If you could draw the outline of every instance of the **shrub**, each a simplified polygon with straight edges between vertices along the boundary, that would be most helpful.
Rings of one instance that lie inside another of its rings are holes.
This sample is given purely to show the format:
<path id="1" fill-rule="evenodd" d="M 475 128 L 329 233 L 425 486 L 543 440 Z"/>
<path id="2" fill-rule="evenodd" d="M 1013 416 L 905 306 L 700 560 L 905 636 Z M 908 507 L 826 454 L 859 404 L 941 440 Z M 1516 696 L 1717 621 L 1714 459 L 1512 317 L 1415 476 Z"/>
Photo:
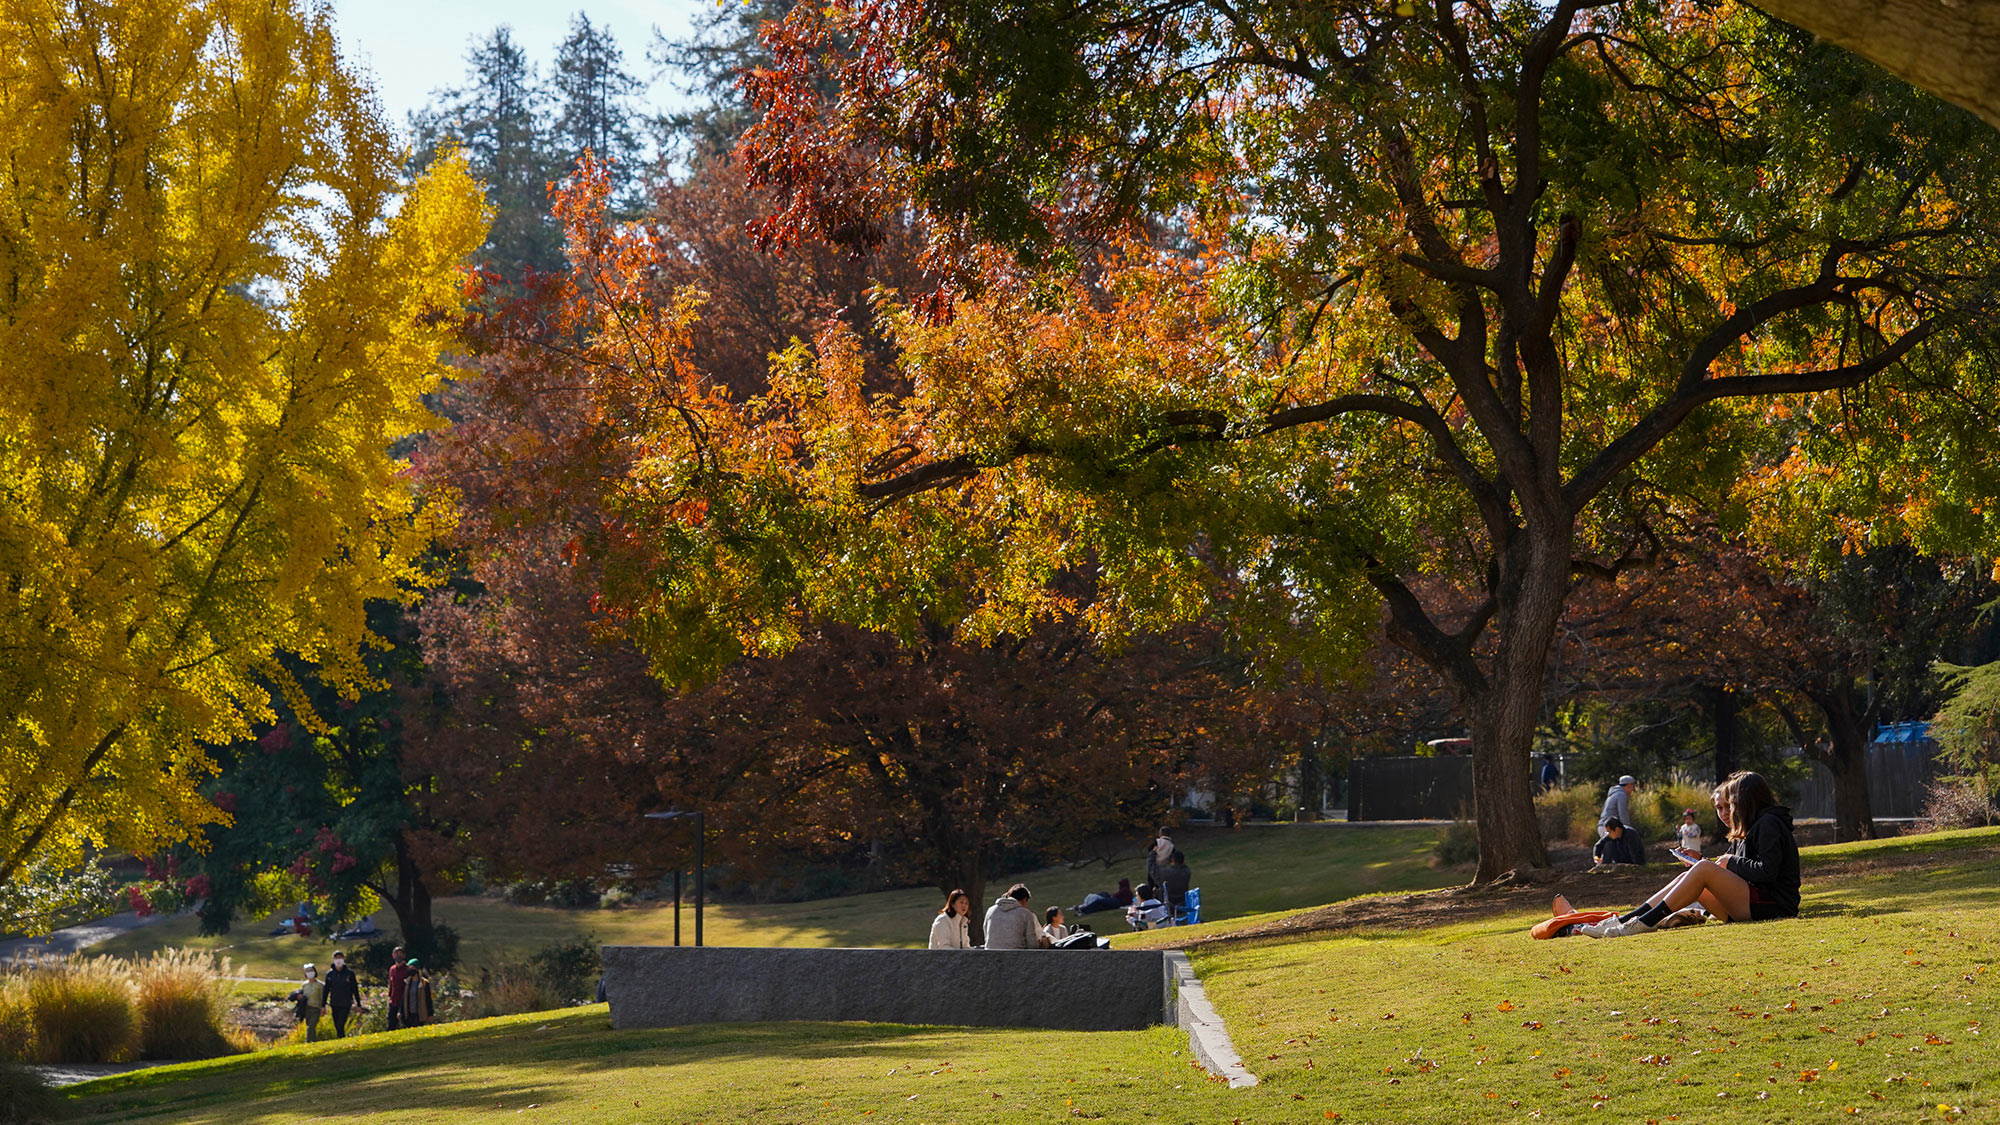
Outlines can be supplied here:
<path id="1" fill-rule="evenodd" d="M 140 1030 L 140 1055 L 149 1059 L 204 1059 L 236 1053 L 225 1034 L 229 981 L 227 962 L 189 951 L 170 951 L 157 954 L 135 965 L 134 973 Z"/>
<path id="2" fill-rule="evenodd" d="M 360 975 L 376 983 L 386 982 L 394 948 L 401 943 L 399 939 L 381 937 L 358 946 L 350 946 L 349 959 Z"/>
<path id="3" fill-rule="evenodd" d="M 0 977 L 0 1064 L 31 1061 L 34 1050 L 34 1033 L 33 1010 L 29 999 L 26 979 L 17 974 Z"/>
<path id="4" fill-rule="evenodd" d="M 634 901 L 633 892 L 628 888 L 621 886 L 614 886 L 607 889 L 600 895 L 598 904 L 600 908 L 611 909 L 627 906 Z"/>
<path id="5" fill-rule="evenodd" d="M 448 972 L 458 964 L 460 943 L 460 938 L 456 930 L 447 924 L 440 923 L 434 925 L 429 941 L 404 941 L 408 956 L 418 958 L 422 967 L 433 974 Z"/>
<path id="6" fill-rule="evenodd" d="M 140 1029 L 131 986 L 122 963 L 104 958 L 41 962 L 28 973 L 27 990 L 34 1013 L 37 1058 L 46 1063 L 101 1063 L 127 1061 L 137 1049 Z"/>
<path id="7" fill-rule="evenodd" d="M 577 941 L 547 945 L 530 956 L 529 967 L 535 976 L 562 998 L 558 1005 L 581 1001 L 592 993 L 595 979 L 601 971 L 600 948 L 593 936 L 586 935 Z"/>
<path id="8" fill-rule="evenodd" d="M 564 997 L 538 974 L 531 965 L 519 962 L 503 962 L 496 965 L 482 968 L 470 998 L 465 999 L 460 1009 L 461 1018 L 481 1018 L 555 1009 L 566 1006 Z"/>
<path id="9" fill-rule="evenodd" d="M 1604 798 L 1605 791 L 1588 783 L 1577 783 L 1550 789 L 1536 796 L 1535 803 L 1539 823 L 1545 839 L 1589 842 L 1595 839 L 1596 819 Z"/>
<path id="10" fill-rule="evenodd" d="M 1931 822 L 1935 830 L 1993 825 L 1996 815 L 1995 804 L 1984 780 L 1980 778 L 1944 777 L 1927 785 L 1922 817 Z"/>
<path id="11" fill-rule="evenodd" d="M 45 1084 L 40 1075 L 28 1067 L 12 1063 L 0 1062 L 0 1125 L 37 1125 L 55 1120 L 60 1108 L 58 1095 Z"/>
<path id="12" fill-rule="evenodd" d="M 1455 819 L 1442 835 L 1433 851 L 1434 861 L 1441 866 L 1453 866 L 1476 861 L 1478 857 L 1478 844 L 1475 823 L 1462 816 Z"/>
<path id="13" fill-rule="evenodd" d="M 590 881 L 579 879 L 566 879 L 551 884 L 546 891 L 546 900 L 550 905 L 572 909 L 591 908 L 599 905 L 601 896 Z"/>

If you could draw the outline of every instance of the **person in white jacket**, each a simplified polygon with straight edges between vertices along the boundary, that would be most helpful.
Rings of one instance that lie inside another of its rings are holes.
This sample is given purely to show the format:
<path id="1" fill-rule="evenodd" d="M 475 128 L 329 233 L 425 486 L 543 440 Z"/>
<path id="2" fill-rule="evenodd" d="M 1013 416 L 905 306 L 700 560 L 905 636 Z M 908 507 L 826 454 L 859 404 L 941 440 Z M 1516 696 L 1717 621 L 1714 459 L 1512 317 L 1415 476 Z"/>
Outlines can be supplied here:
<path id="1" fill-rule="evenodd" d="M 969 935 L 970 898 L 964 890 L 954 889 L 948 894 L 946 903 L 932 923 L 928 945 L 929 949 L 965 949 L 972 948 Z"/>
<path id="2" fill-rule="evenodd" d="M 1026 905 L 1031 896 L 1025 884 L 1015 884 L 990 907 L 985 916 L 984 927 L 987 950 L 1033 949 L 1045 947 L 1050 944 L 1035 913 Z"/>

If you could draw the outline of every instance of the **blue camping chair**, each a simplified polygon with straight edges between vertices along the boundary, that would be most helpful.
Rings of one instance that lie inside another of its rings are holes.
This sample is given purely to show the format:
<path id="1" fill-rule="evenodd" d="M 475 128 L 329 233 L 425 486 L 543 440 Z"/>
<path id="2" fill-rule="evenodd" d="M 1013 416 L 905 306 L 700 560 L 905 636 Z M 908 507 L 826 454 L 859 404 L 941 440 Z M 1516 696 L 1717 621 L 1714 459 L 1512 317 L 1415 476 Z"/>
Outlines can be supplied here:
<path id="1" fill-rule="evenodd" d="M 1192 925 L 1201 923 L 1200 912 L 1200 891 L 1198 887 L 1192 887 L 1183 895 L 1182 908 L 1174 920 L 1175 925 Z"/>

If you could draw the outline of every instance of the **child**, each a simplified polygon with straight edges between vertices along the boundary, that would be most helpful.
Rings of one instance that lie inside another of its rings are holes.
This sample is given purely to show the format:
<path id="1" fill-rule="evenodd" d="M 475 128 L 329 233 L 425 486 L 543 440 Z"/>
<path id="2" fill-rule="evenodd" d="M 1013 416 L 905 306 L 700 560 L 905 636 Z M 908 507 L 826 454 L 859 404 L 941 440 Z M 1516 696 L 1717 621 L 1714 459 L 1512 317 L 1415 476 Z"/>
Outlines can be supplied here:
<path id="1" fill-rule="evenodd" d="M 1685 809 L 1683 820 L 1677 832 L 1680 850 L 1694 856 L 1699 856 L 1705 841 L 1700 827 L 1697 822 L 1695 809 Z"/>
<path id="2" fill-rule="evenodd" d="M 1699 901 L 1713 918 L 1732 922 L 1755 921 L 1798 916 L 1800 899 L 1800 868 L 1790 809 L 1780 805 L 1766 780 L 1754 772 L 1739 771 L 1715 789 L 1712 801 L 1732 843 L 1728 855 L 1695 863 L 1641 905 L 1620 917 L 1578 927 L 1576 932 L 1595 938 L 1628 936 L 1649 932 L 1669 915 Z"/>
<path id="3" fill-rule="evenodd" d="M 1065 922 L 1062 908 L 1055 906 L 1050 906 L 1045 913 L 1045 923 L 1043 933 L 1051 945 L 1066 939 L 1071 933 Z"/>

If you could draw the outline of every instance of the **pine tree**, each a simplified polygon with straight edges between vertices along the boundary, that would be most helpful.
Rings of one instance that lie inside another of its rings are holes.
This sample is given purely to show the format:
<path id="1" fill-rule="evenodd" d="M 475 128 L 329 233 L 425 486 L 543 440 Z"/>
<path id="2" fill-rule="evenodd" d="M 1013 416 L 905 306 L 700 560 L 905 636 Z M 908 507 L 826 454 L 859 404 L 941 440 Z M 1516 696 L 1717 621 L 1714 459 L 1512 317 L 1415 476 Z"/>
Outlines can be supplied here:
<path id="1" fill-rule="evenodd" d="M 623 69 L 623 55 L 610 31 L 594 26 L 583 12 L 572 18 L 570 33 L 558 50 L 550 85 L 559 110 L 550 135 L 559 170 L 566 172 L 586 149 L 613 165 L 617 175 L 628 183 L 634 180 L 642 156 L 630 100 L 640 91 L 640 83 Z"/>
<path id="2" fill-rule="evenodd" d="M 432 108 L 413 114 L 411 123 L 420 162 L 450 142 L 463 148 L 472 173 L 486 184 L 488 201 L 494 210 L 493 226 L 479 256 L 482 264 L 506 276 L 517 276 L 525 267 L 547 272 L 561 264 L 561 234 L 549 214 L 549 184 L 561 170 L 552 157 L 543 119 L 549 100 L 525 51 L 515 42 L 508 26 L 501 25 L 468 52 L 467 84 L 438 92 Z"/>

